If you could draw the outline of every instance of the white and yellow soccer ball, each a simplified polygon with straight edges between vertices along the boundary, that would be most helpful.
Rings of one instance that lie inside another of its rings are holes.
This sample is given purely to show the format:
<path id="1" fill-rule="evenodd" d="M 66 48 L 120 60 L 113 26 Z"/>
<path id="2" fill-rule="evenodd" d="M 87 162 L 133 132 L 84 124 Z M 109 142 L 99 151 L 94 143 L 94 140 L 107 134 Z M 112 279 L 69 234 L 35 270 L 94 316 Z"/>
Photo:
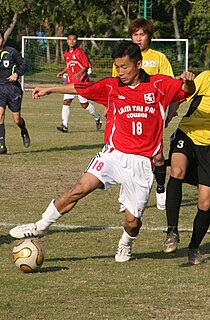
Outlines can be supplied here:
<path id="1" fill-rule="evenodd" d="M 42 246 L 38 240 L 34 238 L 30 238 L 26 239 L 23 239 L 19 241 L 18 242 L 14 247 L 12 251 L 12 259 L 17 268 L 26 273 L 31 273 L 36 271 L 39 270 L 42 265 L 44 261 L 45 256 L 44 254 L 44 250 Z"/>

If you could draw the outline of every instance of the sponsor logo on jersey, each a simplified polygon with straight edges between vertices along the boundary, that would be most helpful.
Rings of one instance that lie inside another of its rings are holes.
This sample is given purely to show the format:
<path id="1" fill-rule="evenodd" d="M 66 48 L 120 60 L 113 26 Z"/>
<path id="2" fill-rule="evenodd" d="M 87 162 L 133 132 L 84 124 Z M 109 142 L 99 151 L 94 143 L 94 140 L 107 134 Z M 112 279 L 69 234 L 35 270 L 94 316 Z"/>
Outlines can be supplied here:
<path id="1" fill-rule="evenodd" d="M 118 99 L 123 100 L 126 98 L 122 95 L 118 95 Z"/>
<path id="2" fill-rule="evenodd" d="M 152 67 L 156 67 L 156 61 L 154 60 L 150 60 L 149 64 L 151 68 Z"/>
<path id="3" fill-rule="evenodd" d="M 143 68 L 144 67 L 148 67 L 149 65 L 149 61 L 147 60 L 143 60 L 142 63 Z"/>
<path id="4" fill-rule="evenodd" d="M 156 67 L 156 61 L 154 60 L 148 60 L 150 61 L 146 60 L 143 60 L 142 65 L 142 67 Z"/>
<path id="5" fill-rule="evenodd" d="M 3 63 L 3 64 L 6 69 L 9 65 L 9 60 L 4 60 Z"/>
<path id="6" fill-rule="evenodd" d="M 145 103 L 149 103 L 148 104 L 150 103 L 154 103 L 155 102 L 155 98 L 154 93 L 146 93 L 148 94 L 144 94 L 144 99 Z"/>

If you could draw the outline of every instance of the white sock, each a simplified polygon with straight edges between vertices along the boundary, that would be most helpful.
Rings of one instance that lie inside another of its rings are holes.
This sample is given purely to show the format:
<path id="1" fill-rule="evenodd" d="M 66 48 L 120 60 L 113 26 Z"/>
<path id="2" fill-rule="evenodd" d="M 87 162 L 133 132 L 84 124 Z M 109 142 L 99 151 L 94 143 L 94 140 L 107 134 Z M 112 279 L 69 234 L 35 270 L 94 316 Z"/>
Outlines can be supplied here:
<path id="1" fill-rule="evenodd" d="M 131 237 L 124 229 L 124 231 L 120 240 L 121 243 L 126 246 L 132 243 L 137 237 Z"/>
<path id="2" fill-rule="evenodd" d="M 91 115 L 97 120 L 98 120 L 100 116 L 97 112 L 94 106 L 90 103 L 89 103 L 88 107 L 85 109 L 89 111 L 90 115 Z"/>
<path id="3" fill-rule="evenodd" d="M 70 106 L 66 105 L 63 105 L 62 110 L 62 122 L 64 126 L 68 127 L 68 121 L 70 113 Z"/>
<path id="4" fill-rule="evenodd" d="M 42 219 L 37 222 L 36 223 L 37 229 L 39 230 L 43 230 L 48 229 L 50 225 L 58 220 L 61 216 L 61 215 L 56 208 L 54 204 L 54 198 L 50 203 L 46 210 L 45 211 L 42 215 Z"/>

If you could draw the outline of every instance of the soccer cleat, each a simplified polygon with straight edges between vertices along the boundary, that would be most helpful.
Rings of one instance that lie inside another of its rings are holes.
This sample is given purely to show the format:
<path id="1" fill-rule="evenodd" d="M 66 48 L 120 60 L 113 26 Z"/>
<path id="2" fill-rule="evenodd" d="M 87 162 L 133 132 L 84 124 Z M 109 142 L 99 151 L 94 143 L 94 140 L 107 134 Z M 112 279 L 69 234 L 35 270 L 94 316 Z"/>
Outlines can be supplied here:
<path id="1" fill-rule="evenodd" d="M 188 263 L 192 265 L 196 265 L 203 264 L 207 262 L 201 255 L 199 249 L 189 249 L 188 256 Z"/>
<path id="2" fill-rule="evenodd" d="M 120 204 L 120 208 L 119 211 L 120 213 L 124 213 L 126 209 L 124 205 L 122 204 Z"/>
<path id="3" fill-rule="evenodd" d="M 7 152 L 7 150 L 6 146 L 0 145 L 0 154 L 6 154 Z"/>
<path id="4" fill-rule="evenodd" d="M 96 121 L 95 119 L 96 123 L 96 129 L 99 130 L 101 129 L 102 125 L 102 120 L 100 116 L 99 117 Z"/>
<path id="5" fill-rule="evenodd" d="M 166 191 L 162 193 L 157 193 L 156 191 L 156 198 L 157 208 L 160 210 L 165 210 L 166 208 Z"/>
<path id="6" fill-rule="evenodd" d="M 64 133 L 68 133 L 68 127 L 64 125 L 60 125 L 62 126 L 58 126 L 57 129 L 59 131 L 63 132 Z"/>
<path id="7" fill-rule="evenodd" d="M 39 237 L 39 238 L 43 237 L 47 234 L 48 230 L 49 229 L 41 230 L 37 230 L 37 227 L 35 223 L 30 223 L 32 224 L 27 224 L 18 226 L 11 229 L 9 232 L 12 237 L 18 239 L 34 237 Z"/>
<path id="8" fill-rule="evenodd" d="M 178 247 L 179 239 L 179 235 L 175 233 L 172 230 L 168 235 L 167 233 L 166 239 L 164 243 L 164 250 L 163 248 L 164 253 L 172 253 L 176 251 Z"/>
<path id="9" fill-rule="evenodd" d="M 117 251 L 115 255 L 115 261 L 118 262 L 126 262 L 130 260 L 131 258 L 131 252 L 132 246 L 131 244 L 125 245 L 121 243 L 121 241 L 120 239 Z"/>
<path id="10" fill-rule="evenodd" d="M 25 148 L 28 148 L 30 145 L 30 138 L 28 132 L 28 131 L 29 130 L 25 129 L 21 131 L 21 135 L 23 140 L 23 144 Z"/>

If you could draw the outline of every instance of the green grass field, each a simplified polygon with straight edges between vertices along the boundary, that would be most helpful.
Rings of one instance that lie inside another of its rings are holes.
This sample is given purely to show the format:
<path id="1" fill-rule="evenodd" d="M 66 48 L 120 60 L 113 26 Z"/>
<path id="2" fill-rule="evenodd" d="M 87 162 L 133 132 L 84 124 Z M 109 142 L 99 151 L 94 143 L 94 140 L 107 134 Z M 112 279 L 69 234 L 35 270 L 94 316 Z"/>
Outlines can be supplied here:
<path id="1" fill-rule="evenodd" d="M 8 154 L 0 156 L 1 164 L 1 176 L 0 181 L 1 195 L 0 238 L 0 268 L 1 272 L 0 291 L 0 320 L 119 320 L 177 320 L 210 319 L 210 288 L 209 284 L 210 262 L 201 266 L 188 266 L 187 261 L 187 249 L 191 233 L 192 223 L 196 212 L 197 194 L 196 188 L 185 185 L 183 189 L 183 199 L 180 217 L 181 239 L 178 252 L 171 255 L 165 255 L 162 251 L 166 225 L 165 213 L 156 208 L 154 188 L 144 216 L 141 234 L 133 246 L 133 260 L 128 263 L 121 264 L 114 261 L 114 256 L 122 229 L 124 217 L 119 211 L 118 197 L 119 187 L 114 187 L 107 192 L 97 191 L 82 200 L 72 211 L 60 219 L 56 225 L 52 226 L 47 237 L 41 240 L 46 252 L 44 264 L 38 273 L 26 274 L 18 270 L 12 262 L 11 255 L 12 249 L 16 242 L 8 235 L 9 229 L 17 224 L 37 221 L 51 200 L 77 181 L 91 158 L 103 146 L 103 130 L 96 132 L 93 118 L 79 106 L 77 99 L 73 102 L 68 134 L 62 134 L 56 130 L 56 126 L 61 124 L 62 94 L 45 97 L 38 101 L 32 101 L 31 93 L 25 92 L 22 111 L 31 136 L 31 146 L 28 150 L 23 147 L 19 130 L 13 123 L 11 113 L 7 109 L 6 120 L 6 135 Z M 170 128 L 165 131 L 165 149 L 167 153 L 170 134 L 178 124 L 180 117 L 172 122 Z M 207 235 L 201 246 L 201 253 L 209 260 L 210 246 Z M 97 104 L 97 109 L 103 115 L 103 107 Z M 179 111 L 182 115 L 184 107 Z"/>

